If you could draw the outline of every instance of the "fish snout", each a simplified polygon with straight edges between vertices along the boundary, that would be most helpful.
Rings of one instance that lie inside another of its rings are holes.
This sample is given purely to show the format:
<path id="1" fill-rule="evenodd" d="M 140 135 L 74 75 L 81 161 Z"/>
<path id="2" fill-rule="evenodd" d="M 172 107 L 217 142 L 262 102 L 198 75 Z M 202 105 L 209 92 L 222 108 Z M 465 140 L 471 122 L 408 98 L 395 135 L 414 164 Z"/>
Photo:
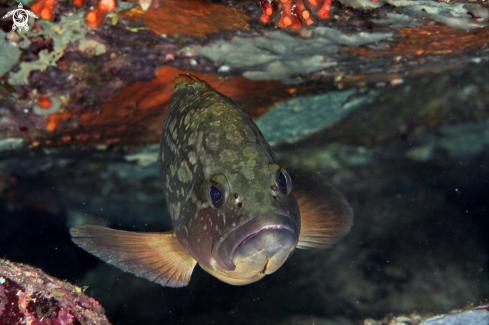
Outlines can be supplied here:
<path id="1" fill-rule="evenodd" d="M 283 229 L 266 229 L 247 239 L 236 249 L 233 255 L 233 262 L 236 267 L 236 271 L 242 274 L 247 273 L 253 275 L 260 273 L 270 274 L 276 271 L 288 258 L 295 248 L 298 242 L 297 237 L 287 230 Z"/>
<path id="2" fill-rule="evenodd" d="M 242 278 L 250 278 L 255 276 L 260 273 L 265 274 L 270 274 L 274 272 L 284 263 L 294 250 L 298 242 L 299 232 L 299 228 L 294 220 L 286 216 L 278 214 L 271 213 L 258 216 L 239 227 L 229 234 L 218 246 L 213 248 L 213 254 L 217 262 L 225 269 L 232 272 L 234 276 Z"/>

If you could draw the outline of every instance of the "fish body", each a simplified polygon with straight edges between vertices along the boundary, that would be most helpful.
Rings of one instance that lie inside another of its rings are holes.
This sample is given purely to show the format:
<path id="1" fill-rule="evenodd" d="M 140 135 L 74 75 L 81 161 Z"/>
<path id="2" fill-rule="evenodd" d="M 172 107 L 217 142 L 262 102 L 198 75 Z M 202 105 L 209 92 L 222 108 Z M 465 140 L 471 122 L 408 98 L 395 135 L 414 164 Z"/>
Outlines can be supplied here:
<path id="1" fill-rule="evenodd" d="M 252 283 L 277 270 L 297 248 L 328 248 L 351 229 L 353 217 L 352 211 L 345 199 L 318 174 L 294 169 L 289 172 L 278 162 L 271 148 L 249 115 L 229 98 L 218 92 L 202 80 L 190 75 L 179 75 L 175 80 L 171 103 L 166 115 L 162 130 L 159 155 L 160 171 L 174 229 L 164 234 L 128 232 L 101 227 L 85 225 L 70 229 L 74 243 L 105 261 L 127 271 L 164 285 L 176 287 L 186 285 L 197 262 L 204 270 L 223 281 L 234 285 L 242 285 Z"/>

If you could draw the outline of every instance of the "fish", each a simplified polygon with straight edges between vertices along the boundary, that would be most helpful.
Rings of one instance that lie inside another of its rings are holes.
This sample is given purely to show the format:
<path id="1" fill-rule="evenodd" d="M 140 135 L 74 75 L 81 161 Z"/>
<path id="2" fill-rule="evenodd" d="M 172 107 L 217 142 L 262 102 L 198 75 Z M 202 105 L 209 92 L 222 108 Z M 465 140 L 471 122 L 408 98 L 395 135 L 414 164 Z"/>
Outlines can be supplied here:
<path id="1" fill-rule="evenodd" d="M 164 192 L 171 217 L 173 229 L 164 233 L 126 231 L 93 225 L 80 225 L 70 229 L 72 240 L 78 246 L 111 265 L 164 286 L 181 287 L 188 285 L 196 264 L 218 279 L 232 285 L 246 285 L 257 281 L 278 270 L 296 249 L 319 249 L 330 248 L 349 232 L 353 223 L 353 211 L 343 195 L 331 186 L 320 173 L 308 170 L 280 165 L 272 149 L 250 116 L 231 99 L 215 90 L 207 83 L 194 75 L 176 75 L 170 105 L 165 116 L 160 139 L 159 164 Z"/>

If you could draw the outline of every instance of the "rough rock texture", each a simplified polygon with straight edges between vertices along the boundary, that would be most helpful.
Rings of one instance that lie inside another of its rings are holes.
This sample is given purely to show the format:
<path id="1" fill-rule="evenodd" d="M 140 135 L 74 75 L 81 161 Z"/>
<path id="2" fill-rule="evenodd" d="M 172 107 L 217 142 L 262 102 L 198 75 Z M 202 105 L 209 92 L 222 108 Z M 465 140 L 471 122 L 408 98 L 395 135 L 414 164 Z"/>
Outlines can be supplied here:
<path id="1" fill-rule="evenodd" d="M 88 324 L 99 325 L 110 324 L 105 316 L 104 311 L 98 302 L 84 294 L 81 288 L 72 285 L 49 276 L 40 270 L 29 266 L 12 262 L 0 258 L 0 324 L 5 325 L 75 325 Z"/>
<path id="2" fill-rule="evenodd" d="M 365 319 L 363 323 L 365 325 L 411 325 L 409 324 L 418 325 L 455 325 L 460 324 L 483 325 L 489 321 L 489 305 L 485 305 L 474 308 L 470 306 L 464 310 L 454 310 L 446 314 L 431 316 L 422 316 L 416 313 L 413 313 L 407 316 L 406 315 L 400 316 L 389 316 L 379 321 L 372 319 Z"/>
<path id="3" fill-rule="evenodd" d="M 2 50 L 0 54 L 1 77 L 0 88 L 0 140 L 11 139 L 35 146 L 85 145 L 123 143 L 140 145 L 158 142 L 159 128 L 171 91 L 171 81 L 176 72 L 192 72 L 206 79 L 226 78 L 227 82 L 250 86 L 238 93 L 237 86 L 227 90 L 229 97 L 270 98 L 268 103 L 244 105 L 252 115 L 261 115 L 275 102 L 291 98 L 280 94 L 308 94 L 317 92 L 318 84 L 329 88 L 356 85 L 398 83 L 407 75 L 448 69 L 458 66 L 485 62 L 488 56 L 489 14 L 486 2 L 438 2 L 433 0 L 419 1 L 344 1 L 333 4 L 331 18 L 316 21 L 313 25 L 298 31 L 274 29 L 272 25 L 263 25 L 260 21 L 258 3 L 250 0 L 217 2 L 161 0 L 159 9 L 142 12 L 138 5 L 120 1 L 118 9 L 111 11 L 99 29 L 92 29 L 86 26 L 84 13 L 95 1 L 86 1 L 81 7 L 60 0 L 54 8 L 52 21 L 31 19 L 31 30 L 17 33 L 11 31 L 12 20 L 0 20 Z M 17 2 L 9 0 L 1 4 L 0 16 L 16 8 Z M 141 99 L 120 101 L 121 92 L 134 94 Z M 101 114 L 105 123 L 93 118 Z"/>

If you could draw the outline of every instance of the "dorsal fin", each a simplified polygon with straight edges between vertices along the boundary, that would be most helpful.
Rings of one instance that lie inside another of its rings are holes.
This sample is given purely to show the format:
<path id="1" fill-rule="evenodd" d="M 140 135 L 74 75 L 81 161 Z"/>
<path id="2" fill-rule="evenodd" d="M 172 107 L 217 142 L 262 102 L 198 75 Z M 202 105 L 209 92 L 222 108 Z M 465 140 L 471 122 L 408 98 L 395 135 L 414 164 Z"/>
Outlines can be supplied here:
<path id="1" fill-rule="evenodd" d="M 297 247 L 302 249 L 315 248 L 329 248 L 349 232 L 353 223 L 353 211 L 341 193 L 340 193 L 329 184 L 323 176 L 316 172 L 304 171 L 294 168 L 287 168 L 291 176 L 293 186 L 292 190 L 297 200 L 299 207 L 301 219 L 301 230 Z"/>
<path id="2" fill-rule="evenodd" d="M 89 225 L 81 225 L 70 229 L 72 240 L 75 244 L 106 262 L 123 270 L 157 283 L 164 286 L 175 287 L 185 286 L 189 283 L 192 272 L 197 262 L 192 256 L 188 254 L 180 244 L 173 230 L 163 233 L 155 233 L 133 232 L 112 229 L 105 227 Z"/>
<path id="3" fill-rule="evenodd" d="M 183 94 L 188 93 L 197 95 L 201 94 L 210 89 L 213 88 L 204 81 L 193 75 L 188 74 L 180 75 L 182 74 L 177 74 L 173 82 L 173 91 L 172 96 L 180 96 L 183 92 Z"/>

